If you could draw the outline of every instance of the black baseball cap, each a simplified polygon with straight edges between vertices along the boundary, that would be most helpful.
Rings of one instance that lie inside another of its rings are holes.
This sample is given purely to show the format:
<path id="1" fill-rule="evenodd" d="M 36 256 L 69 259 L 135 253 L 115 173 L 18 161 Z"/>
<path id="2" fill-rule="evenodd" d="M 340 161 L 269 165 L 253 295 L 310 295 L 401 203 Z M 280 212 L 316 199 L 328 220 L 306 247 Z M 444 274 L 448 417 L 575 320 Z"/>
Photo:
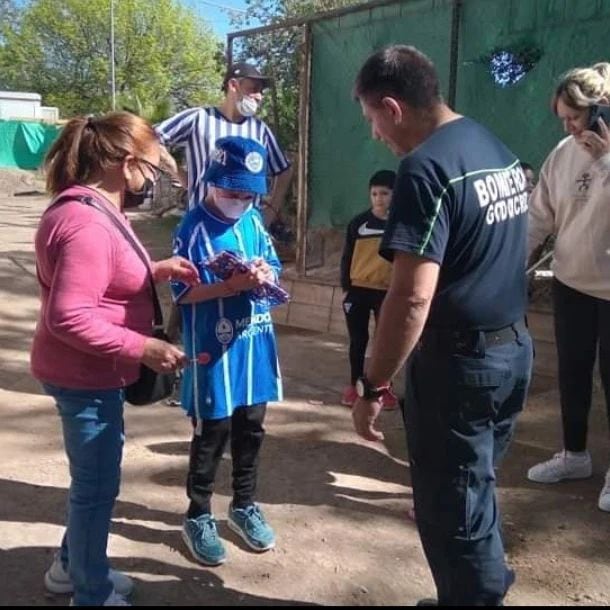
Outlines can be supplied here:
<path id="1" fill-rule="evenodd" d="M 269 77 L 262 75 L 260 71 L 253 65 L 246 62 L 237 62 L 230 66 L 226 73 L 223 81 L 222 90 L 226 92 L 228 81 L 233 78 L 248 78 L 262 81 L 263 88 L 269 87 L 271 83 L 272 79 Z"/>

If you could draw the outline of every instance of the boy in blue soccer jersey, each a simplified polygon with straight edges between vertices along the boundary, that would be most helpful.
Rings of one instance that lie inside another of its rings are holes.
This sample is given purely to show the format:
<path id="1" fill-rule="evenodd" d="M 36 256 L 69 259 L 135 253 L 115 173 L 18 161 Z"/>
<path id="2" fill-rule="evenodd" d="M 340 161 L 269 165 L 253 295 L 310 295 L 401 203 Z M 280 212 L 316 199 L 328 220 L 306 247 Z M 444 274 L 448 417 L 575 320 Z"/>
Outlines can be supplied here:
<path id="1" fill-rule="evenodd" d="M 228 524 L 255 551 L 265 551 L 275 546 L 275 535 L 254 500 L 257 478 L 258 458 L 264 435 L 263 423 L 267 402 L 282 400 L 282 385 L 272 320 L 268 303 L 263 299 L 255 298 L 252 292 L 267 282 L 277 283 L 281 266 L 258 212 L 252 206 L 253 197 L 266 194 L 266 149 L 254 140 L 233 136 L 217 140 L 213 160 L 203 176 L 209 187 L 205 201 L 186 215 L 176 232 L 174 250 L 196 264 L 200 271 L 201 284 L 193 287 L 173 281 L 172 288 L 175 300 L 182 308 L 184 346 L 193 363 L 185 370 L 182 388 L 182 406 L 193 420 L 195 428 L 191 445 L 187 489 L 190 504 L 182 532 L 186 544 L 196 560 L 205 565 L 218 565 L 225 561 L 226 555 L 211 508 L 211 501 L 216 473 L 225 445 L 230 437 L 233 466 L 233 500 L 229 509 Z M 251 262 L 248 270 L 234 274 L 224 281 L 209 270 L 208 263 L 221 252 L 229 252 Z"/>

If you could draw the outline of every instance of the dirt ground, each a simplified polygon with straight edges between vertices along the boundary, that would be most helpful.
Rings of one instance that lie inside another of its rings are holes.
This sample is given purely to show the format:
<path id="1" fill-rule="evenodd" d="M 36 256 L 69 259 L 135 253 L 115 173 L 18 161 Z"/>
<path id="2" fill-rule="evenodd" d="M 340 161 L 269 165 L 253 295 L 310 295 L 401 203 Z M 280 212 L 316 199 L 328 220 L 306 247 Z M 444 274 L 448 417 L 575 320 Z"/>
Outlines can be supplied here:
<path id="1" fill-rule="evenodd" d="M 349 411 L 337 403 L 346 372 L 346 347 L 342 338 L 280 328 L 279 334 L 287 400 L 269 408 L 258 497 L 278 536 L 277 548 L 263 555 L 252 554 L 226 526 L 226 513 L 230 497 L 230 460 L 223 460 L 214 507 L 228 551 L 228 563 L 218 568 L 202 568 L 188 556 L 179 534 L 186 503 L 184 488 L 190 429 L 180 409 L 160 405 L 126 409 L 126 443 L 121 494 L 116 506 L 109 551 L 114 565 L 137 579 L 134 605 L 408 605 L 435 593 L 414 525 L 407 517 L 411 496 L 403 430 L 399 412 L 383 413 L 381 424 L 387 436 L 383 444 L 369 444 L 353 434 Z M 46 203 L 45 197 L 0 196 L 0 407 L 3 419 L 0 428 L 0 605 L 66 605 L 70 599 L 45 593 L 42 577 L 62 534 L 68 478 L 57 417 L 52 403 L 28 374 L 28 349 L 38 309 L 32 241 L 37 220 Z M 536 377 L 515 441 L 500 476 L 500 492 L 509 560 L 517 571 L 517 581 L 506 601 L 508 605 L 607 605 L 610 601 L 610 516 L 595 507 L 608 460 L 608 435 L 601 400 L 597 394 L 592 418 L 590 447 L 595 461 L 593 478 L 544 488 L 526 481 L 526 468 L 556 451 L 560 436 L 554 380 Z M 167 251 L 169 220 L 157 221 L 138 219 L 134 224 L 158 258 Z"/>

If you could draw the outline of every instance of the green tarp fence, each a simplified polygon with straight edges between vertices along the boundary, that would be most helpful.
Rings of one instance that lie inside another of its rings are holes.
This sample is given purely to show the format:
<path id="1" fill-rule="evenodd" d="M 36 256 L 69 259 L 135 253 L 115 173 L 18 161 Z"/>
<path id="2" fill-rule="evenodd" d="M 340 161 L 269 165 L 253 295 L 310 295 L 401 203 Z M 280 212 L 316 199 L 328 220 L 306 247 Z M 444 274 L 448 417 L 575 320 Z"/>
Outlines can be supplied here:
<path id="1" fill-rule="evenodd" d="M 60 128 L 52 125 L 48 125 L 36 122 L 12 121 L 0 120 L 0 168 L 38 169 L 42 164 L 46 153 L 59 134 Z"/>
<path id="2" fill-rule="evenodd" d="M 522 159 L 538 168 L 552 148 L 563 136 L 560 123 L 550 110 L 550 97 L 560 75 L 570 68 L 610 60 L 610 0 L 463 0 L 457 45 L 456 88 L 455 110 L 477 120 L 494 132 Z M 308 182 L 309 228 L 341 228 L 355 215 L 368 207 L 368 181 L 373 172 L 383 168 L 396 169 L 398 161 L 382 143 L 371 140 L 370 130 L 351 94 L 354 78 L 361 64 L 374 50 L 391 43 L 413 44 L 427 53 L 436 64 L 446 96 L 449 82 L 453 2 L 449 0 L 403 0 L 392 4 L 318 22 L 313 25 L 311 109 L 311 131 Z M 526 77 L 513 86 L 501 88 L 491 79 L 488 57 L 495 50 L 519 50 L 537 48 L 542 55 Z"/>

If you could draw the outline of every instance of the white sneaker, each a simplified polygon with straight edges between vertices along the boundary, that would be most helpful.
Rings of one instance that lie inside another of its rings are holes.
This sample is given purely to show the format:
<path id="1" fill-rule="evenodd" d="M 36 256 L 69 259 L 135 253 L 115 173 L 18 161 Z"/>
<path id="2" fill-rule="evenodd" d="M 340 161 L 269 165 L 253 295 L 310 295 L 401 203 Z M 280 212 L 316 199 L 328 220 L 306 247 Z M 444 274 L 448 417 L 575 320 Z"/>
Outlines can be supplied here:
<path id="1" fill-rule="evenodd" d="M 61 594 L 73 593 L 74 589 L 69 573 L 64 568 L 60 559 L 59 555 L 56 555 L 52 564 L 45 574 L 44 579 L 45 587 L 50 593 Z M 109 573 L 109 577 L 114 587 L 114 591 L 121 596 L 126 596 L 130 595 L 134 587 L 134 583 L 132 579 L 120 572 L 111 569 Z"/>
<path id="2" fill-rule="evenodd" d="M 124 597 L 113 590 L 105 601 L 101 606 L 132 606 Z M 73 598 L 70 603 L 70 606 L 75 606 Z"/>
<path id="3" fill-rule="evenodd" d="M 601 491 L 599 496 L 598 505 L 599 509 L 606 512 L 610 512 L 610 469 L 608 469 L 605 478 L 605 483 Z"/>
<path id="4" fill-rule="evenodd" d="M 116 590 L 113 590 L 103 604 L 103 606 L 131 606 L 131 604 L 126 600 L 124 596 L 119 594 Z"/>
<path id="5" fill-rule="evenodd" d="M 565 479 L 581 479 L 590 477 L 592 474 L 592 464 L 589 452 L 587 451 L 581 456 L 570 455 L 565 451 L 556 454 L 549 460 L 538 464 L 532 467 L 528 470 L 527 477 L 530 481 L 541 483 L 556 483 Z"/>

